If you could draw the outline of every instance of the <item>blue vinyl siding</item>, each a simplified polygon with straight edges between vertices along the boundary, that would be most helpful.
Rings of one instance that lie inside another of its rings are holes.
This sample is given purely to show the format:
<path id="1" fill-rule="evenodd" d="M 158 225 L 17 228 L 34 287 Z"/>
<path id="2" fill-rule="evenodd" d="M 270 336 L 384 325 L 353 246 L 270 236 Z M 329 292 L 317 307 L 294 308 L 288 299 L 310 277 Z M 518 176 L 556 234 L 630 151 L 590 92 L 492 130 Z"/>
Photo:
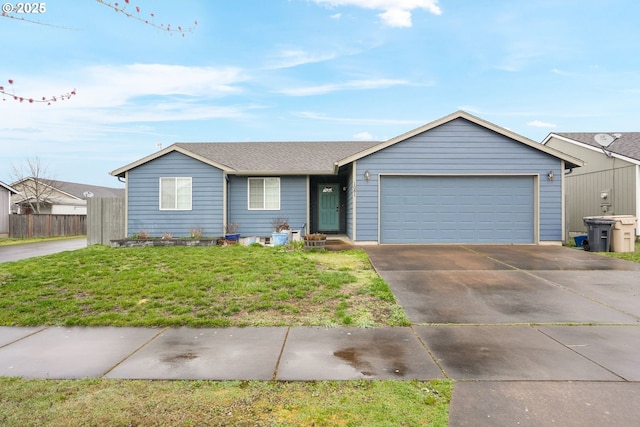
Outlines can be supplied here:
<path id="1" fill-rule="evenodd" d="M 272 222 L 275 217 L 287 218 L 291 229 L 299 231 L 306 222 L 307 212 L 307 183 L 306 176 L 286 176 L 280 177 L 280 210 L 248 210 L 248 177 L 230 175 L 228 186 L 228 202 L 229 208 L 228 221 L 238 223 L 240 236 L 270 236 L 273 231 Z"/>
<path id="2" fill-rule="evenodd" d="M 561 160 L 461 118 L 459 118 L 422 133 L 358 160 L 357 165 L 356 219 L 357 223 L 356 237 L 358 241 L 378 241 L 378 216 L 379 174 L 420 174 L 424 175 L 455 174 L 466 175 L 539 174 L 539 237 L 541 241 L 547 240 L 562 241 L 562 179 Z M 551 169 L 557 178 L 553 181 L 547 181 L 546 176 Z M 371 176 L 369 181 L 364 180 L 364 173 L 368 169 Z M 379 202 L 383 204 L 389 202 L 383 199 Z"/>
<path id="3" fill-rule="evenodd" d="M 131 235 L 142 230 L 149 232 L 153 237 L 161 237 L 163 233 L 170 233 L 175 237 L 184 237 L 189 235 L 189 230 L 193 228 L 200 228 L 207 237 L 221 236 L 223 224 L 223 172 L 211 166 L 178 152 L 172 152 L 128 171 L 127 193 L 128 209 L 128 234 Z M 159 210 L 159 177 L 192 177 L 192 209 L 187 211 Z"/>

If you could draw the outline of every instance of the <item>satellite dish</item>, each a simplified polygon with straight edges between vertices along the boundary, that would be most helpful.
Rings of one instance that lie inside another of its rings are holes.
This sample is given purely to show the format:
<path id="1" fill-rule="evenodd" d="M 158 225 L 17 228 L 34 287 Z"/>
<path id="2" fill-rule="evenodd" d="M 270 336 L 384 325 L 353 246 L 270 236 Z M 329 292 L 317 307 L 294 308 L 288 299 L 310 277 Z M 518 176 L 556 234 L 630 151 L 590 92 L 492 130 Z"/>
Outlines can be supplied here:
<path id="1" fill-rule="evenodd" d="M 90 191 L 85 191 L 83 194 L 83 195 L 85 199 L 87 198 L 91 198 L 95 195 Z"/>
<path id="2" fill-rule="evenodd" d="M 595 142 L 599 144 L 600 146 L 604 147 L 608 147 L 616 139 L 615 137 L 608 134 L 601 133 L 594 135 Z"/>

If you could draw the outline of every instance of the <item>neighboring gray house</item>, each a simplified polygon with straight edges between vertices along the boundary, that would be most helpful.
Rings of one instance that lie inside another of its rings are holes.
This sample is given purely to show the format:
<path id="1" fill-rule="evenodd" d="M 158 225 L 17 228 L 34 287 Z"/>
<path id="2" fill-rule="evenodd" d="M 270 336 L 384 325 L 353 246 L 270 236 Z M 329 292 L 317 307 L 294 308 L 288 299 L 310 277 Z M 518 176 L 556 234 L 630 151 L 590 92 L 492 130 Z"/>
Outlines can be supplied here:
<path id="1" fill-rule="evenodd" d="M 188 235 L 191 228 L 201 228 L 207 236 L 220 236 L 226 223 L 238 222 L 241 235 L 270 236 L 272 218 L 285 216 L 294 230 L 305 226 L 304 232 L 343 233 L 357 243 L 515 243 L 527 244 L 560 243 L 563 235 L 563 179 L 565 170 L 582 165 L 581 161 L 464 112 L 459 111 L 385 142 L 266 142 L 244 143 L 178 143 L 114 171 L 112 175 L 126 179 L 127 235 L 143 230 L 159 237 L 165 232 L 178 236 Z"/>
<path id="2" fill-rule="evenodd" d="M 566 197 L 567 221 L 566 225 L 567 237 L 585 233 L 586 229 L 582 219 L 587 216 L 612 215 L 633 215 L 640 218 L 640 132 L 630 132 L 628 133 L 608 133 L 608 141 L 614 141 L 606 148 L 596 142 L 596 133 L 551 133 L 542 142 L 545 146 L 553 148 L 585 161 L 585 166 L 574 170 L 566 176 Z M 640 237 L 640 226 L 635 232 Z"/>
<path id="3" fill-rule="evenodd" d="M 0 237 L 8 237 L 9 231 L 9 216 L 11 213 L 11 196 L 18 193 L 18 191 L 6 184 L 0 181 Z"/>
<path id="4" fill-rule="evenodd" d="M 21 193 L 12 196 L 12 204 L 17 205 L 19 214 L 29 214 L 34 213 L 35 200 L 39 200 L 41 214 L 71 215 L 87 215 L 87 198 L 124 198 L 124 189 L 99 186 L 70 182 L 47 179 L 28 177 L 11 184 Z"/>

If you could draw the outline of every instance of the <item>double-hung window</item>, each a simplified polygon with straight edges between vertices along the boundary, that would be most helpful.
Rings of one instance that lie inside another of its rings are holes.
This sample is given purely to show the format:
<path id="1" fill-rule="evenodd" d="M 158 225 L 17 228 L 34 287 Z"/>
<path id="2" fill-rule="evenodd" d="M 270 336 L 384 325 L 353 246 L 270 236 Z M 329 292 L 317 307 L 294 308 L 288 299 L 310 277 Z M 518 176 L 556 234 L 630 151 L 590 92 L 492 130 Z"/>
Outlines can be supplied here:
<path id="1" fill-rule="evenodd" d="M 192 210 L 192 177 L 160 177 L 160 210 Z"/>
<path id="2" fill-rule="evenodd" d="M 248 210 L 280 210 L 280 178 L 248 178 Z"/>

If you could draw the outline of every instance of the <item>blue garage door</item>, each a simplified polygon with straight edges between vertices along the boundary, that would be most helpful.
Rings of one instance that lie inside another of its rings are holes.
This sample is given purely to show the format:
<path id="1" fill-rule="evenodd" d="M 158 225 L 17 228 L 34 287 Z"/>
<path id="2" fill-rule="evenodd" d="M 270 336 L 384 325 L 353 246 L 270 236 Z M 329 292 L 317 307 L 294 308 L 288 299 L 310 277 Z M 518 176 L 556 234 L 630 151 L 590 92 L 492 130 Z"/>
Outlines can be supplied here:
<path id="1" fill-rule="evenodd" d="M 381 178 L 381 187 L 380 191 L 381 203 L 380 211 L 381 243 L 534 243 L 534 178 L 529 176 L 385 176 Z"/>

